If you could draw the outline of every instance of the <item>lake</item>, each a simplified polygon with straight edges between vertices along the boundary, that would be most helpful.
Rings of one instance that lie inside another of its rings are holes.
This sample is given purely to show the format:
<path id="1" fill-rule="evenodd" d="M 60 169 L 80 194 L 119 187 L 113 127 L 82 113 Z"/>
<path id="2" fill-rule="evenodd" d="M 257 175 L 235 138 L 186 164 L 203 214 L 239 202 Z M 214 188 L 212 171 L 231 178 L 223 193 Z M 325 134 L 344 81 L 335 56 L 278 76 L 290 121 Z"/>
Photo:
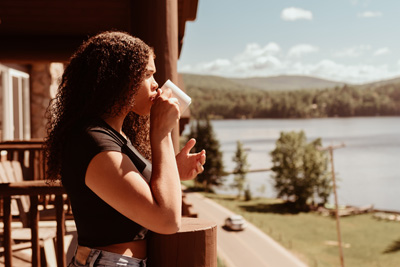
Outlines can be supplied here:
<path id="1" fill-rule="evenodd" d="M 236 143 L 239 139 L 243 144 L 248 154 L 248 161 L 251 170 L 271 168 L 272 164 L 269 152 L 275 148 L 275 143 L 279 136 L 281 131 L 304 131 L 309 141 L 321 137 L 324 146 L 345 144 L 345 147 L 334 150 L 334 166 L 337 180 L 339 204 L 361 206 L 373 204 L 375 208 L 400 211 L 400 117 L 358 117 L 354 118 L 293 119 L 265 119 L 243 120 L 213 120 L 212 123 L 215 134 L 220 143 L 224 164 L 226 171 L 232 171 L 235 165 L 232 158 L 236 150 Z M 248 173 L 247 177 L 253 196 L 276 197 L 270 171 Z M 232 183 L 233 175 L 229 175 L 226 180 L 223 187 L 215 189 L 217 193 L 237 194 L 237 192 L 228 185 Z M 184 134 L 190 131 L 187 125 Z M 333 203 L 333 193 L 330 201 Z"/>

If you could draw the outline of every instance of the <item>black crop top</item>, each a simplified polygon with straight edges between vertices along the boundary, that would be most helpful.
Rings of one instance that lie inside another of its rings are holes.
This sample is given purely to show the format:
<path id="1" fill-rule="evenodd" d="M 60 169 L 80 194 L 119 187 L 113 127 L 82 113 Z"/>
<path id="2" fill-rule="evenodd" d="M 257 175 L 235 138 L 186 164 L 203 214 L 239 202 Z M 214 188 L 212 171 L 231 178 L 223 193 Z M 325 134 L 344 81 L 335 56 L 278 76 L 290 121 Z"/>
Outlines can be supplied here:
<path id="1" fill-rule="evenodd" d="M 129 141 L 103 121 L 99 121 L 94 125 L 83 130 L 77 131 L 69 137 L 65 144 L 65 148 L 63 156 L 61 176 L 63 185 L 65 188 L 70 199 L 78 234 L 78 244 L 83 246 L 92 247 L 97 247 L 126 242 L 144 238 L 147 230 L 138 224 L 129 219 L 117 211 L 105 202 L 86 186 L 85 181 L 85 176 L 88 165 L 95 155 L 104 151 L 117 151 L 127 155 L 142 174 L 146 168 L 146 162 L 139 157 L 134 151 L 138 153 Z"/>

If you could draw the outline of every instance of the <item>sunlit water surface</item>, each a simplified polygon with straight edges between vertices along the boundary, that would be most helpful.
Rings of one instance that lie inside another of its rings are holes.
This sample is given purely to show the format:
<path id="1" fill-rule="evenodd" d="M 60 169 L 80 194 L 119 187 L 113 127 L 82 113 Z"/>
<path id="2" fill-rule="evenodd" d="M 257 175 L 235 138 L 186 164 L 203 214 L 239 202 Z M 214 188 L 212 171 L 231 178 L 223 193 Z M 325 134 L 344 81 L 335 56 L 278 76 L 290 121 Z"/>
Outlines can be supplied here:
<path id="1" fill-rule="evenodd" d="M 345 144 L 344 148 L 334 150 L 334 166 L 338 181 L 338 195 L 339 203 L 360 206 L 373 204 L 375 208 L 400 211 L 400 117 L 359 117 L 353 118 L 299 119 L 270 119 L 248 120 L 216 120 L 212 121 L 214 132 L 220 143 L 226 171 L 232 171 L 235 165 L 232 158 L 236 150 L 236 143 L 239 139 L 247 150 L 250 169 L 264 169 L 272 167 L 270 153 L 275 147 L 275 143 L 279 136 L 281 131 L 298 131 L 303 130 L 310 141 L 320 137 L 324 146 Z M 270 172 L 247 173 L 247 177 L 253 196 L 276 197 Z M 236 194 L 237 192 L 229 186 L 232 182 L 233 174 L 227 177 L 224 187 L 215 190 L 220 193 Z M 183 134 L 190 132 L 188 125 Z"/>

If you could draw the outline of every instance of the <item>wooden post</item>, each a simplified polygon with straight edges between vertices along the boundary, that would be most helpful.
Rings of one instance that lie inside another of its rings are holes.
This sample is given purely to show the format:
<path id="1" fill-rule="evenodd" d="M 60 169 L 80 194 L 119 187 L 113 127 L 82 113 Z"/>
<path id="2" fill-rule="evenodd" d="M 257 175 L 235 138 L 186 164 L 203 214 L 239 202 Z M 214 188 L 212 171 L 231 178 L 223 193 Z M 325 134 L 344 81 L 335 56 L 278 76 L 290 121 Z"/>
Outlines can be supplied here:
<path id="1" fill-rule="evenodd" d="M 148 240 L 148 260 L 147 267 L 153 267 L 159 266 L 168 267 L 217 267 L 217 224 L 196 218 L 184 218 L 182 220 L 182 225 L 178 233 L 171 235 L 163 235 L 152 232 Z"/>
<path id="2" fill-rule="evenodd" d="M 11 237 L 11 222 L 12 218 L 11 213 L 11 196 L 7 196 L 3 198 L 3 213 L 4 233 L 4 247 L 5 255 L 4 253 L 5 261 L 5 266 L 12 266 L 12 258 Z"/>
<path id="3" fill-rule="evenodd" d="M 157 70 L 155 77 L 160 87 L 169 79 L 176 84 L 178 84 L 177 62 L 179 57 L 178 48 L 178 0 L 148 0 L 146 1 L 140 1 L 132 2 L 132 10 L 131 33 L 141 39 L 154 49 L 156 56 L 155 62 Z M 172 140 L 174 145 L 175 153 L 179 153 L 179 125 L 178 123 L 172 132 Z"/>
<path id="4" fill-rule="evenodd" d="M 31 231 L 32 253 L 32 266 L 35 267 L 39 267 L 41 266 L 39 238 L 39 229 L 38 224 L 39 220 L 38 203 L 38 197 L 39 196 L 35 195 L 34 196 L 30 196 L 30 223 Z"/>
<path id="5" fill-rule="evenodd" d="M 34 267 L 38 266 L 37 267 L 41 266 L 40 263 L 40 255 L 39 234 L 39 220 L 38 201 L 38 196 L 30 196 L 31 206 L 31 207 L 29 212 L 31 217 L 30 221 L 32 244 L 32 266 Z"/>
<path id="6" fill-rule="evenodd" d="M 65 219 L 64 204 L 63 195 L 56 195 L 55 200 L 56 211 L 57 229 L 57 263 L 59 267 L 63 267 L 67 266 L 64 248 L 65 225 Z"/>

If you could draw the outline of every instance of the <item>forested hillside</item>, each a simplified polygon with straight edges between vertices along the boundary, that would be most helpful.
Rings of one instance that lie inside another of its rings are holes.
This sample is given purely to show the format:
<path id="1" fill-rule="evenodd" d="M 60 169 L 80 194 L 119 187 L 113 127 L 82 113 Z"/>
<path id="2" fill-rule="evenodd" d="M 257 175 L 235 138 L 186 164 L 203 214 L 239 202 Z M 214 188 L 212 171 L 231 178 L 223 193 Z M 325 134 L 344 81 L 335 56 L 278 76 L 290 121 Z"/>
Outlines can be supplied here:
<path id="1" fill-rule="evenodd" d="M 213 118 L 300 118 L 331 117 L 338 116 L 342 117 L 357 116 L 400 116 L 400 83 L 396 80 L 359 86 L 353 85 L 343 85 L 333 88 L 323 89 L 281 90 L 264 90 L 237 83 L 230 79 L 221 77 L 184 74 L 183 76 L 187 92 L 192 98 L 191 114 L 195 118 L 203 117 L 207 115 Z"/>

